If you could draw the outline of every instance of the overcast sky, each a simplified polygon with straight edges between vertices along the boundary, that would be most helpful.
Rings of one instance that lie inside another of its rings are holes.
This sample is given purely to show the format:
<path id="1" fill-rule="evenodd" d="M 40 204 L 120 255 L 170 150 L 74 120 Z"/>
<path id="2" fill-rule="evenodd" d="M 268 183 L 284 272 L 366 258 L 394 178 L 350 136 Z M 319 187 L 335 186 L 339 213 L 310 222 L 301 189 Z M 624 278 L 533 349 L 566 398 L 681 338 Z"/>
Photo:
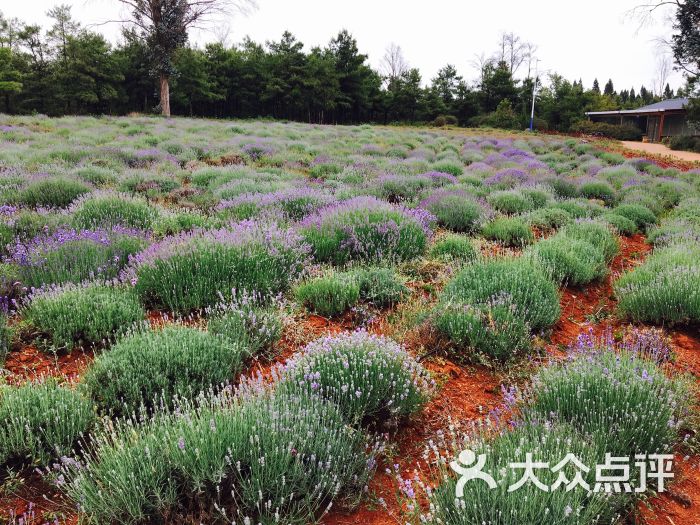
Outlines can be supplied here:
<path id="1" fill-rule="evenodd" d="M 386 48 L 392 42 L 400 45 L 410 66 L 419 68 L 426 82 L 445 64 L 452 63 L 467 80 L 478 76 L 471 63 L 475 55 L 495 52 L 502 31 L 512 31 L 538 46 L 541 70 L 556 72 L 571 80 L 581 78 L 587 88 L 597 76 L 602 86 L 611 77 L 617 90 L 644 85 L 650 89 L 657 74 L 658 38 L 668 38 L 671 32 L 668 16 L 657 16 L 655 22 L 640 29 L 640 24 L 627 16 L 628 11 L 644 0 L 588 0 L 584 3 L 564 0 L 490 0 L 479 2 L 472 0 L 431 0 L 423 3 L 413 0 L 257 0 L 258 8 L 246 16 L 237 15 L 217 24 L 230 26 L 229 43 L 239 42 L 246 35 L 259 42 L 279 38 L 284 30 L 290 31 L 309 48 L 315 45 L 325 45 L 342 27 L 347 29 L 356 37 L 361 52 L 368 54 L 372 66 L 378 66 Z M 57 2 L 73 5 L 73 15 L 85 25 L 117 19 L 125 13 L 116 0 L 0 0 L 0 9 L 5 15 L 47 27 L 50 23 L 44 13 Z M 221 30 L 194 33 L 191 39 L 199 44 L 220 38 Z M 119 37 L 119 24 L 92 26 L 115 42 Z M 669 80 L 674 89 L 682 84 L 682 75 L 673 72 Z"/>

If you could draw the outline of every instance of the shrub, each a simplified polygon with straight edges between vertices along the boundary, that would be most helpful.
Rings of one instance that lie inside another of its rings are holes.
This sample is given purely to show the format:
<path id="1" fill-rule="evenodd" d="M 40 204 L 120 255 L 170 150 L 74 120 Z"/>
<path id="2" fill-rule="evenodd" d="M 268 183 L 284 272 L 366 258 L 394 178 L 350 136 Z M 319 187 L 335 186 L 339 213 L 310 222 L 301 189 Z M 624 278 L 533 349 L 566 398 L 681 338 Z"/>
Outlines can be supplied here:
<path id="1" fill-rule="evenodd" d="M 608 183 L 600 181 L 593 180 L 581 184 L 579 190 L 582 196 L 587 198 L 600 200 L 609 205 L 613 203 L 616 199 L 616 195 L 615 191 Z"/>
<path id="2" fill-rule="evenodd" d="M 476 305 L 464 303 L 449 303 L 438 309 L 435 324 L 439 331 L 448 337 L 457 350 L 464 351 L 503 363 L 525 354 L 531 347 L 530 328 L 519 314 L 515 306 L 507 295 L 494 297 L 485 302 Z M 473 360 L 473 355 L 467 355 L 466 360 Z"/>
<path id="3" fill-rule="evenodd" d="M 90 188 L 84 184 L 74 180 L 61 178 L 45 178 L 45 179 L 34 182 L 27 186 L 20 194 L 20 202 L 28 206 L 37 207 L 60 208 L 64 208 L 70 205 L 72 201 L 84 194 L 90 192 Z"/>
<path id="4" fill-rule="evenodd" d="M 431 256 L 435 257 L 466 261 L 470 261 L 474 260 L 478 257 L 479 252 L 473 245 L 471 241 L 468 237 L 454 234 L 450 234 L 439 239 L 433 246 L 430 252 Z"/>
<path id="5" fill-rule="evenodd" d="M 602 251 L 587 241 L 573 239 L 560 235 L 555 236 L 538 242 L 528 250 L 527 255 L 532 258 L 535 263 L 541 266 L 544 270 L 556 283 L 577 286 L 586 284 L 596 279 L 602 278 L 607 273 L 606 261 Z"/>
<path id="6" fill-rule="evenodd" d="M 92 346 L 102 343 L 107 339 L 144 318 L 145 313 L 137 298 L 131 291 L 106 285 L 98 284 L 80 285 L 68 284 L 58 287 L 41 289 L 34 293 L 24 311 L 25 318 L 36 333 L 41 345 L 55 351 L 64 349 L 69 350 L 75 346 Z"/>
<path id="7" fill-rule="evenodd" d="M 406 176 L 400 175 L 388 174 L 380 177 L 373 182 L 370 190 L 379 197 L 393 203 L 399 203 L 416 199 L 423 191 L 432 186 L 432 182 L 430 178 L 422 175 L 410 175 Z"/>
<path id="8" fill-rule="evenodd" d="M 656 364 L 631 351 L 624 345 L 616 345 L 609 341 L 596 340 L 589 336 L 582 336 L 569 361 L 553 364 L 539 371 L 533 381 L 533 399 L 524 410 L 524 417 L 539 420 L 551 417 L 571 424 L 594 442 L 598 448 L 615 456 L 632 456 L 636 454 L 668 453 L 679 437 L 680 425 L 679 417 L 688 402 L 689 394 L 682 381 L 668 378 Z"/>
<path id="9" fill-rule="evenodd" d="M 488 210 L 467 192 L 451 190 L 438 190 L 420 203 L 420 207 L 427 210 L 437 218 L 438 223 L 453 231 L 460 232 L 472 232 L 478 229 L 484 219 L 488 214 Z"/>
<path id="10" fill-rule="evenodd" d="M 443 173 L 446 173 L 455 176 L 459 176 L 463 174 L 464 170 L 463 166 L 460 162 L 448 160 L 437 162 L 431 166 L 432 170 Z"/>
<path id="11" fill-rule="evenodd" d="M 430 396 L 432 389 L 427 372 L 399 345 L 390 339 L 360 331 L 321 338 L 307 345 L 303 352 L 286 363 L 280 388 L 284 391 L 299 391 L 317 395 L 334 402 L 347 421 L 352 424 L 370 425 L 395 423 L 420 409 Z"/>
<path id="12" fill-rule="evenodd" d="M 78 231 L 71 229 L 60 229 L 51 234 L 37 237 L 25 244 L 18 240 L 11 248 L 7 261 L 17 265 L 22 283 L 27 287 L 39 287 L 45 284 L 79 283 L 90 278 L 97 278 L 107 280 L 115 278 L 131 256 L 144 249 L 148 242 L 143 233 L 136 231 L 129 231 L 118 227 L 111 230 L 88 230 Z"/>
<path id="13" fill-rule="evenodd" d="M 0 385 L 0 465 L 4 466 L 12 462 L 20 462 L 24 464 L 47 466 L 51 459 L 63 455 L 69 454 L 80 437 L 90 429 L 95 419 L 93 408 L 90 402 L 76 391 L 61 386 L 51 379 L 43 382 L 30 382 L 18 387 Z"/>
<path id="14" fill-rule="evenodd" d="M 29 210 L 20 210 L 11 218 L 11 226 L 6 245 L 18 239 L 24 243 L 38 236 L 48 234 L 62 228 L 68 227 L 68 217 L 62 214 L 53 213 L 49 213 L 44 210 L 38 212 Z"/>
<path id="15" fill-rule="evenodd" d="M 565 199 L 574 198 L 579 196 L 579 187 L 573 182 L 563 177 L 551 177 L 545 181 L 554 191 L 557 196 Z"/>
<path id="16" fill-rule="evenodd" d="M 644 206 L 636 204 L 622 204 L 613 209 L 615 214 L 620 215 L 634 222 L 639 229 L 645 230 L 650 226 L 656 224 L 657 219 L 654 213 Z"/>
<path id="17" fill-rule="evenodd" d="M 117 182 L 117 178 L 114 173 L 114 172 L 106 168 L 95 166 L 85 166 L 87 167 L 80 168 L 74 171 L 74 175 L 86 182 L 97 187 L 113 184 Z"/>
<path id="18" fill-rule="evenodd" d="M 192 398 L 199 393 L 232 380 L 242 368 L 244 361 L 249 355 L 247 348 L 226 338 L 183 326 L 168 326 L 160 330 L 147 330 L 124 337 L 108 351 L 98 355 L 81 379 L 81 386 L 101 410 L 114 416 L 127 415 L 135 412 L 142 406 L 151 409 L 158 406 L 172 407 L 174 397 L 183 398 Z"/>
<path id="19" fill-rule="evenodd" d="M 345 312 L 359 301 L 360 293 L 360 288 L 355 279 L 343 274 L 333 274 L 328 276 L 316 278 L 298 286 L 295 291 L 295 296 L 297 300 L 318 314 L 327 317 L 337 316 Z"/>
<path id="20" fill-rule="evenodd" d="M 487 239 L 496 241 L 508 247 L 521 247 L 530 243 L 534 240 L 534 236 L 528 224 L 522 219 L 515 217 L 499 217 L 486 224 L 482 230 L 482 235 Z"/>
<path id="21" fill-rule="evenodd" d="M 430 224 L 434 217 L 422 209 L 412 210 L 397 207 L 372 197 L 357 197 L 350 200 L 323 209 L 316 214 L 306 218 L 301 224 L 301 233 L 313 248 L 315 258 L 320 262 L 330 262 L 341 265 L 353 260 L 376 262 L 383 261 L 408 260 L 423 254 L 431 233 Z"/>
<path id="22" fill-rule="evenodd" d="M 263 393 L 214 400 L 199 409 L 185 409 L 169 415 L 159 415 L 142 423 L 131 420 L 118 421 L 94 434 L 89 454 L 79 461 L 65 461 L 61 467 L 64 483 L 61 487 L 75 503 L 79 503 L 88 520 L 95 523 L 154 523 L 201 508 L 201 519 L 258 523 L 280 522 L 299 525 L 316 521 L 334 499 L 351 502 L 359 499 L 374 468 L 376 451 L 367 451 L 364 435 L 346 426 L 334 406 L 315 397 Z"/>
<path id="23" fill-rule="evenodd" d="M 611 261 L 619 251 L 619 244 L 617 239 L 607 224 L 594 221 L 586 221 L 584 220 L 564 226 L 560 231 L 561 235 L 569 239 L 586 241 L 602 251 L 607 262 Z"/>
<path id="24" fill-rule="evenodd" d="M 266 357 L 271 357 L 275 344 L 281 338 L 283 326 L 282 316 L 273 307 L 263 307 L 259 306 L 260 301 L 253 296 L 243 294 L 230 302 L 218 304 L 208 311 L 208 332 L 224 337 L 248 349 L 253 356 L 262 355 Z"/>
<path id="25" fill-rule="evenodd" d="M 687 135 L 677 136 L 669 137 L 666 141 L 669 148 L 673 150 L 680 150 L 696 152 L 700 152 L 700 138 L 698 137 Z"/>
<path id="26" fill-rule="evenodd" d="M 555 209 L 561 209 L 567 212 L 575 219 L 591 218 L 600 215 L 605 212 L 605 208 L 593 202 L 580 199 L 569 199 L 556 203 L 551 207 Z"/>
<path id="27" fill-rule="evenodd" d="M 74 226 L 79 229 L 110 228 L 117 225 L 125 227 L 146 230 L 150 229 L 158 214 L 146 201 L 126 194 L 112 193 L 107 192 L 91 195 L 77 201 L 71 208 Z"/>
<path id="28" fill-rule="evenodd" d="M 529 324 L 534 332 L 550 327 L 557 321 L 560 312 L 559 299 L 556 287 L 545 275 L 542 271 L 530 262 L 520 259 L 496 259 L 479 262 L 463 268 L 445 288 L 441 296 L 441 303 L 445 305 L 450 303 L 465 304 L 485 304 L 501 295 L 509 295 L 516 313 Z"/>
<path id="29" fill-rule="evenodd" d="M 534 204 L 531 199 L 517 190 L 505 190 L 494 192 L 487 197 L 487 201 L 497 210 L 505 214 L 519 214 L 534 209 Z"/>
<path id="30" fill-rule="evenodd" d="M 541 208 L 529 213 L 526 217 L 527 223 L 532 227 L 547 231 L 550 230 L 555 230 L 572 221 L 571 215 L 565 210 L 557 208 L 551 208 Z"/>
<path id="31" fill-rule="evenodd" d="M 615 228 L 620 235 L 632 235 L 638 232 L 639 230 L 635 222 L 621 215 L 612 212 L 601 215 L 601 219 Z"/>
<path id="32" fill-rule="evenodd" d="M 654 251 L 642 265 L 621 276 L 614 284 L 615 293 L 618 299 L 618 310 L 621 315 L 636 322 L 669 323 L 697 323 L 700 319 L 700 245 L 679 243 Z"/>
<path id="33" fill-rule="evenodd" d="M 206 217 L 197 213 L 182 211 L 184 212 L 166 213 L 160 214 L 152 226 L 154 237 L 161 238 L 171 235 L 175 235 L 182 232 L 194 230 L 200 228 L 204 228 L 211 222 Z"/>
<path id="34" fill-rule="evenodd" d="M 359 268 L 350 273 L 352 279 L 356 281 L 359 287 L 359 294 L 361 299 L 380 308 L 391 306 L 401 301 L 410 291 L 401 278 L 391 268 Z"/>
<path id="35" fill-rule="evenodd" d="M 307 263 L 308 246 L 303 243 L 301 237 L 289 230 L 283 230 L 273 225 L 246 221 L 232 225 L 227 229 L 182 233 L 154 244 L 134 257 L 124 279 L 130 280 L 138 294 L 146 304 L 157 307 L 164 307 L 175 312 L 185 312 L 213 305 L 221 301 L 221 294 L 230 295 L 246 292 L 258 295 L 263 300 L 287 289 L 292 281 L 302 273 Z"/>
<path id="36" fill-rule="evenodd" d="M 602 136 L 620 140 L 636 141 L 641 140 L 642 134 L 641 130 L 635 126 L 627 124 L 627 125 L 614 124 L 603 122 L 594 122 L 585 120 L 581 120 L 573 124 L 570 129 L 572 132 L 598 136 Z"/>
<path id="37" fill-rule="evenodd" d="M 330 195 L 320 190 L 309 188 L 292 188 L 264 194 L 256 193 L 243 194 L 233 199 L 221 201 L 215 209 L 225 216 L 233 216 L 237 218 L 249 218 L 259 213 L 263 210 L 269 210 L 279 212 L 286 220 L 298 221 L 321 208 L 332 203 L 335 199 Z"/>
<path id="38" fill-rule="evenodd" d="M 522 478 L 522 470 L 512 468 L 510 464 L 524 461 L 526 453 L 531 453 L 534 461 L 557 462 L 571 452 L 584 464 L 593 466 L 604 461 L 604 453 L 595 448 L 570 426 L 562 424 L 539 423 L 519 426 L 492 436 L 485 435 L 478 440 L 472 435 L 459 436 L 448 432 L 445 440 L 437 444 L 430 456 L 430 465 L 437 465 L 434 479 L 442 479 L 441 485 L 427 493 L 431 511 L 427 523 L 457 525 L 490 524 L 517 525 L 526 523 L 530 525 L 549 525 L 555 523 L 570 523 L 578 525 L 615 522 L 622 503 L 622 496 L 590 491 L 577 487 L 569 492 L 562 487 L 557 490 L 544 491 L 531 482 L 512 492 L 507 489 Z M 491 474 L 498 485 L 492 489 L 485 483 L 473 481 L 464 486 L 463 498 L 455 499 L 455 491 L 458 478 L 445 460 L 438 460 L 437 455 L 455 459 L 465 449 L 473 451 L 475 455 L 485 454 L 486 462 L 482 470 Z M 560 475 L 549 469 L 536 470 L 538 480 L 550 487 Z M 568 480 L 580 471 L 582 477 L 592 488 L 595 483 L 595 468 L 587 473 L 574 469 L 566 473 Z"/>
<path id="39" fill-rule="evenodd" d="M 453 115 L 438 115 L 432 122 L 432 126 L 436 127 L 453 126 L 458 126 L 458 119 Z"/>

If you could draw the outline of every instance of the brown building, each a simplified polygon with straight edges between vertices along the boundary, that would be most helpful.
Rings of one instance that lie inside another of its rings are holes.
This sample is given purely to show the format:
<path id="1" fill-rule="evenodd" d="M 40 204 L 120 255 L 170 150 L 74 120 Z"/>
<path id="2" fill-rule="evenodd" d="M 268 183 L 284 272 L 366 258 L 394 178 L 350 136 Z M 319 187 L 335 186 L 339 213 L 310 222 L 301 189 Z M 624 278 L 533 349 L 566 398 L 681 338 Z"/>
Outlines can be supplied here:
<path id="1" fill-rule="evenodd" d="M 688 98 L 675 98 L 630 110 L 587 112 L 588 119 L 595 122 L 605 122 L 613 124 L 630 124 L 639 128 L 649 142 L 660 142 L 664 137 L 682 135 L 698 135 L 700 132 L 688 127 L 686 107 Z"/>

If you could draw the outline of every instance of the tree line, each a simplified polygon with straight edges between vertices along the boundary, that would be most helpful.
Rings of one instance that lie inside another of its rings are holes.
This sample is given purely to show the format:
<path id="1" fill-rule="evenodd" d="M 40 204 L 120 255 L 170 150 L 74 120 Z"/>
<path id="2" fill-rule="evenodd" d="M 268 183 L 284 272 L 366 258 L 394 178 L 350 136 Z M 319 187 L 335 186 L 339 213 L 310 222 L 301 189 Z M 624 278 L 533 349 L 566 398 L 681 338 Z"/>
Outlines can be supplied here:
<path id="1" fill-rule="evenodd" d="M 428 82 L 417 68 L 410 67 L 399 46 L 390 45 L 379 69 L 372 68 L 351 34 L 343 29 L 324 46 L 308 48 L 288 31 L 279 40 L 259 43 L 247 38 L 240 44 L 209 43 L 201 49 L 187 44 L 186 34 L 168 57 L 168 73 L 171 109 L 174 114 L 221 118 L 255 118 L 266 117 L 318 123 L 444 123 L 519 128 L 527 126 L 535 79 L 533 68 L 535 47 L 511 33 L 502 35 L 495 55 L 474 60 L 479 77 L 471 82 L 460 75 L 454 65 L 446 65 Z M 162 69 L 154 66 L 153 45 L 136 26 L 124 27 L 120 44 L 112 45 L 100 34 L 82 27 L 72 16 L 70 6 L 60 5 L 47 12 L 53 23 L 49 29 L 0 16 L 0 111 L 19 114 L 36 112 L 49 115 L 150 113 L 161 110 Z M 579 80 L 570 81 L 553 72 L 539 82 L 546 85 L 538 90 L 536 126 L 565 132 L 588 111 L 637 107 L 677 95 L 668 85 L 658 94 L 644 88 L 617 91 L 610 79 L 601 91 L 597 78 L 589 89 Z"/>

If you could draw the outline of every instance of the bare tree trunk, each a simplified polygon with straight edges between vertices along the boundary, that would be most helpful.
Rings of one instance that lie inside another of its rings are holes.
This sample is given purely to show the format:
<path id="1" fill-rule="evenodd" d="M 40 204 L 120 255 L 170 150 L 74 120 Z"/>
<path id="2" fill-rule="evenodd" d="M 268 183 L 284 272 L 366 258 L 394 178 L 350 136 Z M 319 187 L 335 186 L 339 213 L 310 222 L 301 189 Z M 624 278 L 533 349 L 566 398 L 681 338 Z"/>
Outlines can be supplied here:
<path id="1" fill-rule="evenodd" d="M 169 117 L 171 116 L 170 105 L 169 81 L 169 77 L 164 73 L 160 73 L 160 96 L 161 112 L 162 116 Z"/>

